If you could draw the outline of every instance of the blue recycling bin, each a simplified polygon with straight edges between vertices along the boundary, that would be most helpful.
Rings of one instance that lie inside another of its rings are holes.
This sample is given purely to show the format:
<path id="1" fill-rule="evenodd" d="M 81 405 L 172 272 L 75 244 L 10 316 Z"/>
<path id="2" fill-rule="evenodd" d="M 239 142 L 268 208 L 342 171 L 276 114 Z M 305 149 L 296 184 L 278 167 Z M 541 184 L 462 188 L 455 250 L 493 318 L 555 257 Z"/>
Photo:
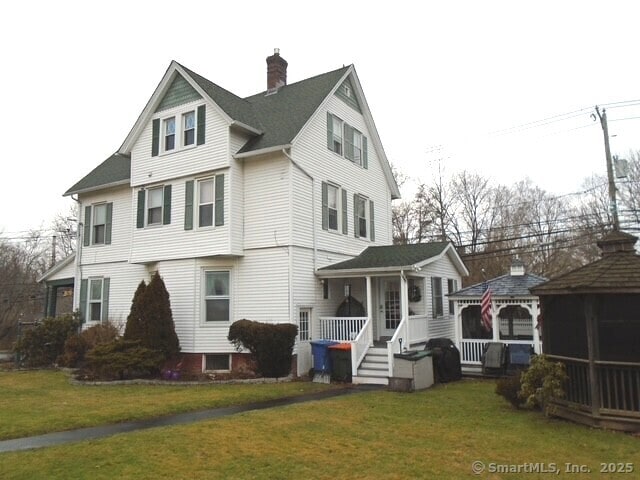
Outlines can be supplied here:
<path id="1" fill-rule="evenodd" d="M 331 373 L 332 368 L 330 355 L 328 350 L 329 346 L 337 344 L 338 342 L 330 340 L 318 340 L 310 342 L 312 348 L 313 364 L 314 373 Z"/>

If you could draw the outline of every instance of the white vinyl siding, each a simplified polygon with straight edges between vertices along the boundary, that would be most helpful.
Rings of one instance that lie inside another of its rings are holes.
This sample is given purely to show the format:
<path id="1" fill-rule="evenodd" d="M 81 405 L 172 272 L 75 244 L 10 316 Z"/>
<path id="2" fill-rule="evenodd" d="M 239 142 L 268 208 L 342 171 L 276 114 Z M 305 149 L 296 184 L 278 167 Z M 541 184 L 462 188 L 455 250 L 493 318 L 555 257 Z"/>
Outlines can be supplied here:
<path id="1" fill-rule="evenodd" d="M 449 259 L 445 256 L 423 267 L 421 272 L 426 276 L 425 289 L 423 297 L 427 302 L 427 311 L 431 317 L 433 308 L 432 306 L 433 298 L 431 283 L 430 278 L 433 277 L 455 279 L 460 285 L 461 281 L 461 276 Z M 429 338 L 447 338 L 455 340 L 455 323 L 453 313 L 448 313 L 435 318 L 429 318 L 428 331 Z"/>

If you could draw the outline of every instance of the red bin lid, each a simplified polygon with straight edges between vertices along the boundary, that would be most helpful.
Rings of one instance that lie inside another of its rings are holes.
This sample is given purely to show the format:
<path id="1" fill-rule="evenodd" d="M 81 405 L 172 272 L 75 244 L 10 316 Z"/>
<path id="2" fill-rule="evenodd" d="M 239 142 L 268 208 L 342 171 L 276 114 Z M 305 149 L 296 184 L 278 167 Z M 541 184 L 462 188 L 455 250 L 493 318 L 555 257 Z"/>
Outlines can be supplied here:
<path id="1" fill-rule="evenodd" d="M 351 344 L 349 343 L 338 343 L 328 347 L 329 349 L 340 350 L 351 350 Z"/>

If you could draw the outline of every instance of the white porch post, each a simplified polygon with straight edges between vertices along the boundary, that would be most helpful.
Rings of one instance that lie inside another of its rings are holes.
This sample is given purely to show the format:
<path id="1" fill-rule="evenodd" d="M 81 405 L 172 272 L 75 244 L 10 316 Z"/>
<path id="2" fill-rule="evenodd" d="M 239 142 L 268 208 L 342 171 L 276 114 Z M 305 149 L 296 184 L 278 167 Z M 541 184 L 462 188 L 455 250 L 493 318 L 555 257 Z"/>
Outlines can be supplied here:
<path id="1" fill-rule="evenodd" d="M 532 303 L 532 316 L 533 314 L 532 322 L 533 332 L 534 352 L 537 354 L 541 354 L 540 343 L 540 333 L 538 328 L 536 328 L 538 324 L 538 320 L 540 309 L 538 300 L 534 300 Z"/>
<path id="2" fill-rule="evenodd" d="M 370 276 L 366 276 L 366 294 L 367 316 L 367 320 L 371 325 L 368 331 L 368 341 L 370 346 L 373 346 L 373 331 L 372 324 L 373 320 L 372 315 L 373 308 L 372 293 L 372 284 Z"/>
<path id="3" fill-rule="evenodd" d="M 497 309 L 495 308 L 495 304 L 492 298 L 491 305 L 492 326 L 493 330 L 493 341 L 497 343 L 500 339 L 499 325 L 499 321 L 496 314 Z"/>
<path id="4" fill-rule="evenodd" d="M 401 272 L 400 278 L 401 282 L 400 310 L 401 314 L 401 321 L 406 321 L 406 332 L 407 334 L 402 349 L 409 348 L 411 333 L 409 330 L 408 313 L 409 312 L 408 305 L 408 281 L 406 276 Z"/>
<path id="5" fill-rule="evenodd" d="M 454 325 L 455 343 L 458 349 L 461 350 L 461 344 L 460 346 L 462 336 L 461 331 L 462 333 L 461 318 L 461 312 L 457 304 L 457 301 L 454 300 Z"/>

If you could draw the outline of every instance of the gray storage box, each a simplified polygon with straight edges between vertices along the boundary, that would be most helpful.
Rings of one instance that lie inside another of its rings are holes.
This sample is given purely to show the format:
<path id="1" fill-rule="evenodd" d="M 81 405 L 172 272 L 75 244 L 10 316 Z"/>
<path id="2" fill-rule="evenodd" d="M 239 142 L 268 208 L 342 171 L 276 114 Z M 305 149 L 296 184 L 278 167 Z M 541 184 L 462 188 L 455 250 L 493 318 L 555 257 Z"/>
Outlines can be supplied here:
<path id="1" fill-rule="evenodd" d="M 430 387 L 434 384 L 433 365 L 431 352 L 427 350 L 423 351 L 409 351 L 399 354 L 394 354 L 394 360 L 393 377 L 389 383 L 390 389 L 398 391 L 411 391 L 425 389 Z M 401 379 L 408 379 L 410 383 L 405 380 Z"/>

